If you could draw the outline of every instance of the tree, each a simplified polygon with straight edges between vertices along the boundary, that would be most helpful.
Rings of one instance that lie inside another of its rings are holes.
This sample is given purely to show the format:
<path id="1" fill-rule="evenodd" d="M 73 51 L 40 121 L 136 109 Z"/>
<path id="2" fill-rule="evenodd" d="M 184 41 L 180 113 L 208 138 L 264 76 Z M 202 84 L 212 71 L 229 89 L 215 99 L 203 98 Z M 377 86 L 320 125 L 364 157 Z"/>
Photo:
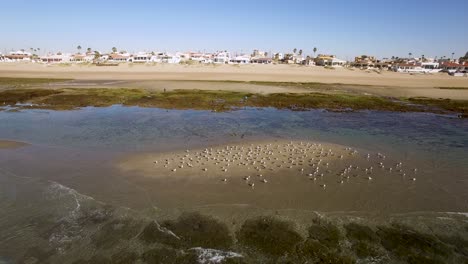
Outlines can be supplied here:
<path id="1" fill-rule="evenodd" d="M 301 48 L 299 51 L 299 55 L 302 55 L 303 52 Z"/>
<path id="2" fill-rule="evenodd" d="M 79 44 L 77 47 L 78 51 L 79 54 L 82 48 Z"/>
<path id="3" fill-rule="evenodd" d="M 296 55 L 297 50 L 295 47 L 293 50 L 294 55 L 295 53 Z"/>
<path id="4" fill-rule="evenodd" d="M 452 61 L 453 59 L 453 58 L 455 54 L 456 53 L 452 52 Z"/>
<path id="5" fill-rule="evenodd" d="M 315 58 L 315 55 L 318 49 L 315 47 L 313 48 L 314 56 Z"/>
<path id="6" fill-rule="evenodd" d="M 409 57 L 410 59 L 412 55 L 411 51 L 410 53 L 408 53 Z"/>
<path id="7" fill-rule="evenodd" d="M 420 56 L 423 58 L 421 58 L 422 62 L 425 62 L 425 55 Z"/>
<path id="8" fill-rule="evenodd" d="M 276 53 L 274 56 L 274 60 L 277 61 L 279 60 L 279 53 Z"/>
<path id="9" fill-rule="evenodd" d="M 264 55 L 266 57 L 268 57 L 268 52 L 265 52 Z"/>
<path id="10" fill-rule="evenodd" d="M 100 53 L 97 51 L 95 51 L 94 54 L 94 60 L 98 60 L 100 57 Z"/>
<path id="11" fill-rule="evenodd" d="M 92 49 L 91 48 L 87 48 L 87 53 L 91 53 Z"/>
<path id="12" fill-rule="evenodd" d="M 112 52 L 115 53 L 117 52 L 117 48 L 116 47 L 112 47 Z"/>

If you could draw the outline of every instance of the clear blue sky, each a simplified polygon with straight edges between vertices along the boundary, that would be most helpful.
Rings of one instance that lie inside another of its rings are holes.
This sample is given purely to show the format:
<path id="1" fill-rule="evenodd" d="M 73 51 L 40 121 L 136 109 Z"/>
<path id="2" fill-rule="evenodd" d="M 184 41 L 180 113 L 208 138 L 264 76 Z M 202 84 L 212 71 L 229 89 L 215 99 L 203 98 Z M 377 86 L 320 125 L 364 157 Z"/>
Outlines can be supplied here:
<path id="1" fill-rule="evenodd" d="M 0 5 L 0 51 L 34 47 L 49 51 L 74 52 L 77 45 L 108 52 L 112 46 L 129 51 L 152 50 L 156 51 L 197 50 L 212 51 L 226 49 L 235 52 L 251 52 L 254 48 L 269 51 L 289 52 L 294 48 L 303 49 L 305 54 L 311 54 L 313 47 L 317 47 L 320 53 L 333 53 L 345 59 L 361 54 L 376 55 L 380 57 L 407 56 L 410 51 L 415 57 L 423 54 L 428 57 L 456 54 L 456 58 L 468 52 L 468 0 L 328 0 L 197 0 L 145 1 L 141 0 L 123 1 L 90 0 L 72 1 L 44 0 L 1 0 Z"/>

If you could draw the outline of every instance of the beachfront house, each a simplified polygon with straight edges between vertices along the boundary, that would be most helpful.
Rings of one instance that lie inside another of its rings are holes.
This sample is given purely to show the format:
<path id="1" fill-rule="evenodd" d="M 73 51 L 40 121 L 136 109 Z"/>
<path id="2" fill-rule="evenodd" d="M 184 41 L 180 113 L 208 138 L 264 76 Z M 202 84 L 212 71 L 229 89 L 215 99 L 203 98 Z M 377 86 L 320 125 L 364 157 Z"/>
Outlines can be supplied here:
<path id="1" fill-rule="evenodd" d="M 180 56 L 171 54 L 170 53 L 166 53 L 161 56 L 160 57 L 160 61 L 163 63 L 177 64 L 181 62 L 181 60 L 182 60 Z"/>
<path id="2" fill-rule="evenodd" d="M 244 55 L 240 55 L 242 56 L 237 56 L 229 60 L 229 64 L 249 64 L 251 61 L 250 56 Z"/>
<path id="3" fill-rule="evenodd" d="M 130 60 L 131 56 L 129 53 L 112 53 L 108 55 L 108 61 L 114 63 L 122 63 L 127 62 Z"/>
<path id="4" fill-rule="evenodd" d="M 342 67 L 346 65 L 347 63 L 347 61 L 336 58 L 336 56 L 334 55 L 319 54 L 314 60 L 315 61 L 315 65 L 319 66 L 338 67 Z"/>
<path id="5" fill-rule="evenodd" d="M 138 52 L 138 53 L 133 55 L 133 57 L 131 57 L 129 61 L 133 62 L 134 63 L 146 63 L 151 61 L 151 59 L 152 55 L 148 54 L 145 52 Z"/>
<path id="6" fill-rule="evenodd" d="M 270 64 L 274 61 L 270 58 L 252 58 L 251 61 L 251 63 L 256 64 Z"/>
<path id="7" fill-rule="evenodd" d="M 465 68 L 465 66 L 461 64 L 453 62 L 445 61 L 447 62 L 442 62 L 440 65 L 441 70 L 445 72 L 452 73 L 459 71 L 463 71 Z"/>
<path id="8" fill-rule="evenodd" d="M 376 58 L 374 56 L 362 55 L 361 56 L 355 57 L 354 62 L 350 65 L 353 67 L 359 68 L 362 69 L 374 68 L 378 62 Z"/>
<path id="9" fill-rule="evenodd" d="M 4 56 L 6 61 L 27 61 L 31 61 L 32 55 L 32 54 L 23 50 L 19 50 L 21 51 L 13 51 L 9 53 L 10 54 Z"/>
<path id="10" fill-rule="evenodd" d="M 79 63 L 92 62 L 94 58 L 94 55 L 88 54 L 78 54 L 80 53 L 71 55 L 70 60 L 70 62 Z"/>
<path id="11" fill-rule="evenodd" d="M 190 57 L 189 59 L 196 62 L 203 63 L 213 63 L 212 55 L 210 54 L 203 53 L 199 53 L 193 52 L 194 53 L 190 53 Z"/>
<path id="12" fill-rule="evenodd" d="M 229 62 L 231 58 L 230 52 L 224 51 L 222 52 L 220 52 L 216 53 L 213 59 L 213 63 L 220 64 L 225 64 L 229 63 Z"/>
<path id="13" fill-rule="evenodd" d="M 421 65 L 420 64 L 410 63 L 399 63 L 397 64 L 396 64 L 392 67 L 393 71 L 398 72 L 405 73 L 416 72 L 416 69 L 420 69 L 421 67 Z"/>
<path id="14" fill-rule="evenodd" d="M 53 54 L 50 53 L 44 56 L 40 57 L 40 61 L 43 63 L 65 63 L 70 62 L 71 58 L 71 55 L 69 54 L 64 54 L 60 52 Z"/>

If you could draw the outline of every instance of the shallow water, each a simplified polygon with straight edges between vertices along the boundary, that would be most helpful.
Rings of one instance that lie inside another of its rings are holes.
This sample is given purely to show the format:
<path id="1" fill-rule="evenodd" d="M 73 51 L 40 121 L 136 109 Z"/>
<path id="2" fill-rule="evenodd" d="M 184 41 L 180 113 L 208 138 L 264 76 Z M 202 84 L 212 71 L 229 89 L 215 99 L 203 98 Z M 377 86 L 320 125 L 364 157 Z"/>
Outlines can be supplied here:
<path id="1" fill-rule="evenodd" d="M 121 209 L 118 215 L 128 215 L 128 209 L 146 216 L 170 217 L 184 211 L 194 210 L 217 216 L 237 227 L 241 220 L 265 213 L 286 214 L 289 219 L 310 222 L 310 214 L 315 211 L 345 215 L 386 214 L 424 212 L 468 212 L 468 120 L 449 116 L 421 113 L 366 112 L 338 113 L 319 110 L 301 111 L 250 108 L 220 113 L 216 112 L 114 106 L 105 108 L 86 108 L 74 111 L 26 110 L 19 112 L 0 111 L 0 139 L 31 143 L 17 148 L 0 149 L 0 210 L 5 213 L 0 218 L 2 229 L 0 233 L 0 262 L 13 263 L 23 255 L 25 248 L 32 249 L 32 254 L 48 257 L 48 249 L 53 248 L 52 259 L 61 264 L 65 256 L 74 256 L 68 260 L 81 258 L 86 250 L 68 246 L 93 233 L 102 216 L 107 214 L 105 203 Z M 277 171 L 268 184 L 247 188 L 241 179 L 224 184 L 217 178 L 194 178 L 146 177 L 135 172 L 122 172 L 114 166 L 122 159 L 130 155 L 173 151 L 262 140 L 273 141 L 278 139 L 328 142 L 358 149 L 357 159 L 332 162 L 330 168 L 337 173 L 351 162 L 364 168 L 380 161 L 375 153 L 384 153 L 387 157 L 385 163 L 391 165 L 401 161 L 408 176 L 376 169 L 372 183 L 361 175 L 343 184 L 337 182 L 337 176 L 333 174 L 317 183 L 306 179 L 300 172 Z M 92 219 L 91 224 L 81 222 L 84 215 Z M 326 189 L 321 187 L 322 182 L 328 184 Z M 419 168 L 417 173 L 410 172 L 414 168 Z M 39 250 L 36 245 L 47 245 Z M 417 181 L 409 181 L 413 177 L 417 177 Z M 365 159 L 368 152 L 372 158 Z"/>
<path id="2" fill-rule="evenodd" d="M 428 211 L 468 211 L 468 139 L 468 120 L 448 116 L 420 113 L 367 112 L 337 113 L 318 110 L 302 111 L 251 108 L 222 113 L 199 111 L 113 106 L 106 108 L 89 108 L 73 111 L 24 110 L 20 112 L 0 112 L 0 138 L 28 142 L 33 146 L 10 150 L 0 150 L 0 165 L 2 169 L 23 177 L 41 178 L 57 181 L 78 191 L 106 202 L 141 209 L 152 207 L 168 209 L 198 207 L 215 204 L 248 204 L 252 206 L 271 209 L 275 207 L 325 211 L 389 211 L 393 212 Z M 132 153 L 151 152 L 161 152 L 230 143 L 254 141 L 263 139 L 308 140 L 334 143 L 359 149 L 361 154 L 381 152 L 387 154 L 389 162 L 402 162 L 407 169 L 418 168 L 418 182 L 413 185 L 400 185 L 402 181 L 395 177 L 372 187 L 361 184 L 351 190 L 331 189 L 314 196 L 315 201 L 305 201 L 311 189 L 301 184 L 291 186 L 291 193 L 285 193 L 276 199 L 260 196 L 261 190 L 249 197 L 250 190 L 224 190 L 216 183 L 205 180 L 196 181 L 192 180 L 154 179 L 123 174 L 112 166 L 121 157 Z"/>

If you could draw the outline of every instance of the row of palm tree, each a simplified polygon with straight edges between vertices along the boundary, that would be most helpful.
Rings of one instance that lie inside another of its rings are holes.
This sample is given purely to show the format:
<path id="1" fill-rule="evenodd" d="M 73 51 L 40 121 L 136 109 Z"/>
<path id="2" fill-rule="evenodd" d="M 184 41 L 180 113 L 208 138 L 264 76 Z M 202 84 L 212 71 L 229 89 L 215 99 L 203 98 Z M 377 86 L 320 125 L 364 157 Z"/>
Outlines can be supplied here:
<path id="1" fill-rule="evenodd" d="M 413 53 L 409 52 L 411 53 L 408 53 L 409 57 L 411 58 L 412 55 L 413 57 Z M 455 52 L 452 52 L 452 61 L 453 59 L 454 54 L 455 56 Z M 420 57 L 424 59 L 424 55 L 423 55 Z M 441 56 L 444 58 L 446 58 L 446 56 Z"/>
<path id="2" fill-rule="evenodd" d="M 79 54 L 82 48 L 81 45 L 78 45 L 77 48 Z M 117 52 L 117 48 L 116 47 L 112 47 L 112 52 L 115 53 Z M 92 52 L 92 48 L 87 48 L 87 53 L 91 53 Z"/>
<path id="3" fill-rule="evenodd" d="M 318 49 L 316 48 L 318 47 L 314 47 L 313 49 L 314 55 L 315 58 L 315 55 Z M 301 48 L 298 53 L 298 55 L 299 55 L 301 56 L 303 52 L 303 51 Z M 293 54 L 296 54 L 297 50 L 295 47 L 293 50 Z"/>

